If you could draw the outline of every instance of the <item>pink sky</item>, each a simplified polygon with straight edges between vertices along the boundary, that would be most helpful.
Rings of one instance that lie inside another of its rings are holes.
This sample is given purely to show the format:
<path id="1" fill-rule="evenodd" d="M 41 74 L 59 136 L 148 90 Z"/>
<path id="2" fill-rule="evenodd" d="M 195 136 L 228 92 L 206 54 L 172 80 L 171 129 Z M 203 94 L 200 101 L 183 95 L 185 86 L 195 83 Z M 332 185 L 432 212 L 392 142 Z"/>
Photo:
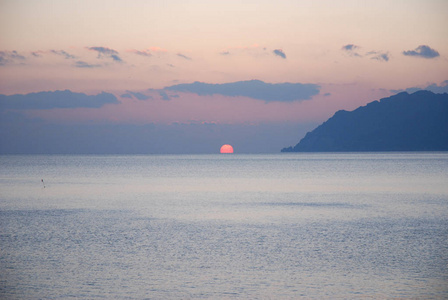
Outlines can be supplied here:
<path id="1" fill-rule="evenodd" d="M 113 122 L 135 124 L 189 122 L 214 122 L 222 124 L 250 124 L 271 122 L 320 123 L 340 109 L 352 110 L 373 100 L 392 95 L 392 91 L 414 87 L 423 88 L 431 84 L 441 85 L 448 77 L 448 2 L 443 0 L 375 1 L 303 1 L 287 0 L 229 1 L 181 0 L 153 1 L 134 0 L 126 1 L 87 0 L 73 1 L 48 1 L 2 0 L 0 4 L 0 94 L 24 94 L 33 92 L 63 90 L 93 94 L 103 91 L 115 94 L 121 103 L 94 109 L 83 108 L 28 111 L 28 116 L 36 116 L 57 122 Z M 178 97 L 167 101 L 161 100 L 157 90 L 182 83 L 201 82 L 215 84 L 245 81 L 255 79 L 270 83 L 293 83 L 314 84 L 320 86 L 320 93 L 305 101 L 267 103 L 258 99 L 220 95 L 199 96 L 191 93 L 178 93 Z M 144 101 L 119 97 L 128 91 L 152 95 L 153 99 Z"/>

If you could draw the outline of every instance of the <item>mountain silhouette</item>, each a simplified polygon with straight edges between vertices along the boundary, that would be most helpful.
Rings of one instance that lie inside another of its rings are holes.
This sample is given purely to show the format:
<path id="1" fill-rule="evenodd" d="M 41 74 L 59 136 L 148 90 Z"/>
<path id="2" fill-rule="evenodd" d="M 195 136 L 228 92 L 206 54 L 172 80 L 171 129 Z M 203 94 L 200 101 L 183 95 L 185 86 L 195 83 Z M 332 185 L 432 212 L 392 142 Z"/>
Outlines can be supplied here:
<path id="1" fill-rule="evenodd" d="M 282 149 L 281 152 L 342 152 L 365 151 L 448 151 L 448 94 L 435 94 L 429 91 L 419 91 L 411 94 L 403 92 L 387 98 L 372 102 L 353 111 L 342 110 L 335 113 L 332 117 L 312 131 L 307 133 L 305 137 L 295 146 Z"/>

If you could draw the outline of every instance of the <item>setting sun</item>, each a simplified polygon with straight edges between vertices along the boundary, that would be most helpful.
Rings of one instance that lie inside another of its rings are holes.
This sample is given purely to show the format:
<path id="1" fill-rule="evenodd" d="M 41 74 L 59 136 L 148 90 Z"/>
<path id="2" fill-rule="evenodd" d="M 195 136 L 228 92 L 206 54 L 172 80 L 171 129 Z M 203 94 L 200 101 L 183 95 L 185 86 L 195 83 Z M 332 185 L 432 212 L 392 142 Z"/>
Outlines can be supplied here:
<path id="1" fill-rule="evenodd" d="M 234 151 L 232 146 L 228 144 L 223 145 L 220 149 L 220 153 L 233 153 Z"/>

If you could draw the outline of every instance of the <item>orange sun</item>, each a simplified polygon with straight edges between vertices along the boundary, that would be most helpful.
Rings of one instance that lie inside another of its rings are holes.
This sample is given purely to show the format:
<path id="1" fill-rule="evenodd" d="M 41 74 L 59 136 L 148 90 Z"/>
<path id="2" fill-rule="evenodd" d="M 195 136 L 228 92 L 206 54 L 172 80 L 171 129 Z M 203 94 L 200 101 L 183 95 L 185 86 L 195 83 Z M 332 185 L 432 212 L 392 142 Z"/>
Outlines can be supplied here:
<path id="1" fill-rule="evenodd" d="M 234 151 L 232 146 L 228 144 L 223 145 L 220 149 L 220 153 L 233 153 Z"/>

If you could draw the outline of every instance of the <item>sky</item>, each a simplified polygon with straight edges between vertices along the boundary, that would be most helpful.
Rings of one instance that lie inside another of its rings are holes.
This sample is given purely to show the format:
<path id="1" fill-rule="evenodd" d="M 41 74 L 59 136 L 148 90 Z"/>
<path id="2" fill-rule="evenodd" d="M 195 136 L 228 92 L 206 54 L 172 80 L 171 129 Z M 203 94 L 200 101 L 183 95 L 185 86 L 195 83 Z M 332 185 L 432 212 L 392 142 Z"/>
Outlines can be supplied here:
<path id="1" fill-rule="evenodd" d="M 43 0 L 0 0 L 0 153 L 219 153 L 220 145 L 231 144 L 236 153 L 277 153 L 281 148 L 297 144 L 303 136 L 341 109 L 350 110 L 401 91 L 412 91 L 427 88 L 436 92 L 448 92 L 448 0 L 333 1 L 267 0 L 243 1 L 167 0 L 163 1 Z"/>

